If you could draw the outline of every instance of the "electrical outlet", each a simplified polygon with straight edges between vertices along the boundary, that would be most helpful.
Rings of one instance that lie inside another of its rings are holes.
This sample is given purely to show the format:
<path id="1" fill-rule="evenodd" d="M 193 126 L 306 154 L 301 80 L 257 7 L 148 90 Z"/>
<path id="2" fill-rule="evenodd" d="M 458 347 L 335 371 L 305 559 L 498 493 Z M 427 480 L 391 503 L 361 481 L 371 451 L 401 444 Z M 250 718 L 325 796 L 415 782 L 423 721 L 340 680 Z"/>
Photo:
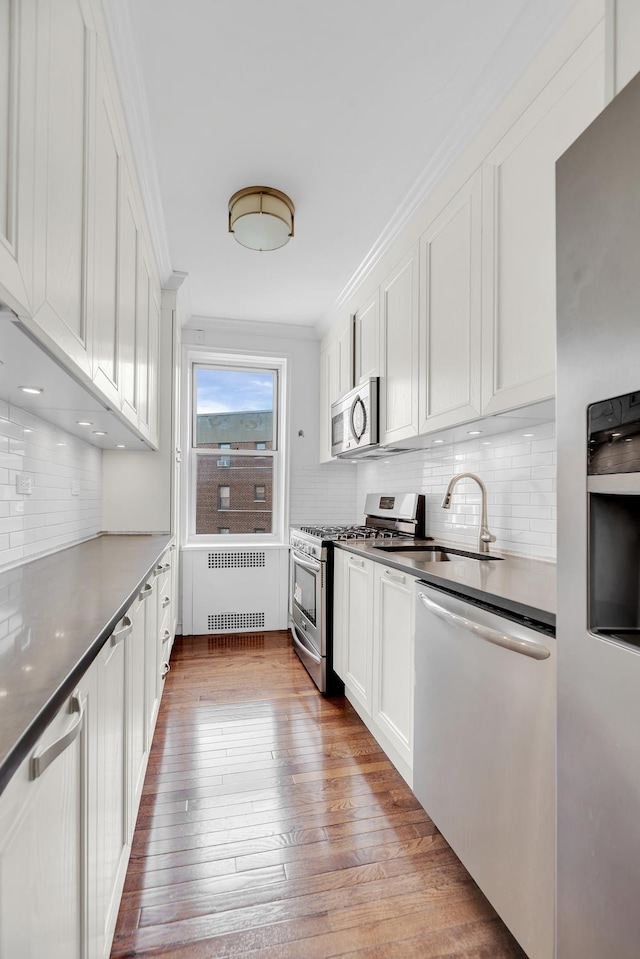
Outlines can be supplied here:
<path id="1" fill-rule="evenodd" d="M 80 480 L 72 480 L 71 485 L 71 495 L 76 496 L 80 495 Z"/>
<path id="2" fill-rule="evenodd" d="M 196 345 L 204 345 L 205 341 L 205 334 L 203 330 L 197 330 L 195 334 L 195 339 Z"/>
<path id="3" fill-rule="evenodd" d="M 33 477 L 29 474 L 17 474 L 16 479 L 16 491 L 20 494 L 31 494 L 33 491 Z"/>

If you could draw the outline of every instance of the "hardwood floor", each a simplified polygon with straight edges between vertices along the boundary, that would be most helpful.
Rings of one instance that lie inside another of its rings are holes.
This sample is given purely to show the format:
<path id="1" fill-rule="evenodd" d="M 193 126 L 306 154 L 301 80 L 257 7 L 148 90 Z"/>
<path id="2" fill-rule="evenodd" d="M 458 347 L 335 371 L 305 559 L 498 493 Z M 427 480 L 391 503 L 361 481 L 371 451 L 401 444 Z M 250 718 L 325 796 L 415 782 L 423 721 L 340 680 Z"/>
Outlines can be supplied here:
<path id="1" fill-rule="evenodd" d="M 167 959 L 328 959 L 408 959 L 443 956 L 470 959 L 527 959 L 350 705 L 343 699 L 321 698 L 292 650 L 287 632 L 177 638 L 157 724 L 111 957 L 158 956 Z"/>

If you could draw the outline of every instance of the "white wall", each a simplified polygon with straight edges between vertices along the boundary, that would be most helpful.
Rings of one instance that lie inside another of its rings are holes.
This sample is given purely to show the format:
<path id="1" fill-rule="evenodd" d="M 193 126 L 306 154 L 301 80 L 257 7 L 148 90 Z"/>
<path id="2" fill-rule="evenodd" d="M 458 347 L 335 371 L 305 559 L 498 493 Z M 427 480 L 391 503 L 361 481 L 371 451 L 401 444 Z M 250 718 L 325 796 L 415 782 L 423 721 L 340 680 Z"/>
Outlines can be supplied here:
<path id="1" fill-rule="evenodd" d="M 0 567 L 11 566 L 82 541 L 100 532 L 102 519 L 101 505 L 102 451 L 19 408 L 0 401 Z M 31 494 L 19 494 L 16 489 L 17 474 L 27 474 L 32 478 L 33 490 Z M 72 483 L 78 483 L 78 496 L 72 492 Z"/>
<path id="2" fill-rule="evenodd" d="M 470 472 L 477 473 L 485 483 L 488 493 L 488 523 L 490 531 L 498 538 L 494 548 L 543 558 L 556 559 L 556 454 L 555 423 L 548 424 L 452 445 L 431 448 L 357 465 L 358 514 L 363 515 L 365 495 L 369 492 L 425 492 L 427 505 L 426 528 L 429 535 L 457 541 L 466 547 L 476 545 L 480 510 L 480 490 L 473 481 L 461 481 L 454 491 L 451 510 L 443 510 L 440 505 L 449 480 L 455 473 Z"/>

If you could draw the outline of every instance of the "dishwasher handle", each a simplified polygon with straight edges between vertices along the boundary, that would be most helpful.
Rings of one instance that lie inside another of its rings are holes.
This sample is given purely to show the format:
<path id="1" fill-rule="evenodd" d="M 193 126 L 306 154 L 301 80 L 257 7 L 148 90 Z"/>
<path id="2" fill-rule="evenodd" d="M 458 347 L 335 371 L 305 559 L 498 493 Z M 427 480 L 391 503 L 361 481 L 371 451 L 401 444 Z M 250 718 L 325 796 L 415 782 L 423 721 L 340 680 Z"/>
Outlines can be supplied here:
<path id="1" fill-rule="evenodd" d="M 441 619 L 464 629 L 476 635 L 487 642 L 540 661 L 549 658 L 551 652 L 544 645 L 533 640 L 518 638 L 476 622 L 449 610 L 427 597 L 424 593 L 419 592 L 418 596 L 423 605 Z"/>

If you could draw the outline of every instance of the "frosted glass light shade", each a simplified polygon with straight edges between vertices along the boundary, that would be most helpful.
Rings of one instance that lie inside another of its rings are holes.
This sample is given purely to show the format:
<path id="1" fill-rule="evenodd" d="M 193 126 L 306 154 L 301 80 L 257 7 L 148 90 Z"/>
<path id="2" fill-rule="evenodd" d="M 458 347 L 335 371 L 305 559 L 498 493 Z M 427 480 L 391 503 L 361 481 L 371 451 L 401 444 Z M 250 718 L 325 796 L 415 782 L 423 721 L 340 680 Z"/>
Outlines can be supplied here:
<path id="1" fill-rule="evenodd" d="M 250 249 L 261 251 L 275 250 L 285 245 L 294 233 L 294 204 L 288 196 L 280 191 L 268 187 L 256 186 L 243 189 L 235 193 L 229 201 L 229 230 L 240 244 Z"/>

